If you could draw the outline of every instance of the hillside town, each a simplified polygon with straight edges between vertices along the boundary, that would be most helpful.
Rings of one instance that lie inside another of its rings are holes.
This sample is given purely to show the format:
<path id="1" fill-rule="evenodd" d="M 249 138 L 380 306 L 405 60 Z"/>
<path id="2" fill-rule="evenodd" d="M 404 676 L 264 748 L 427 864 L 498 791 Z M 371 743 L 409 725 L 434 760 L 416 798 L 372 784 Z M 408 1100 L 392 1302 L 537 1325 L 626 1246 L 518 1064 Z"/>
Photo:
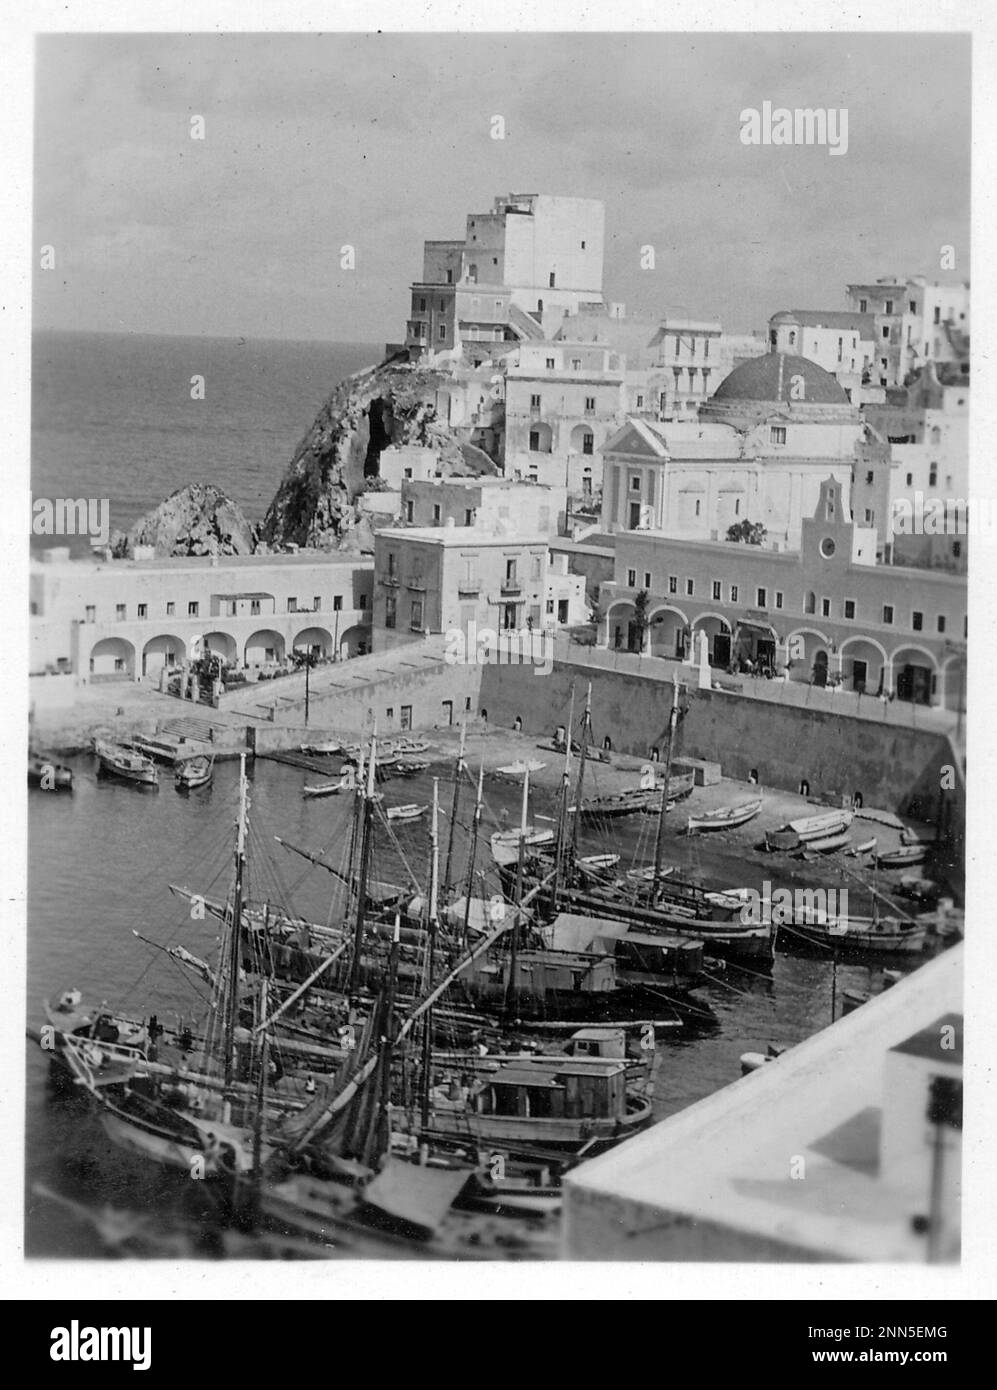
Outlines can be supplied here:
<path id="1" fill-rule="evenodd" d="M 513 192 L 468 215 L 461 237 L 428 241 L 381 362 L 336 385 L 287 466 L 261 523 L 210 486 L 182 488 L 130 531 L 100 536 L 86 557 L 54 543 L 31 560 L 29 784 L 86 798 L 108 859 L 145 817 L 183 922 L 170 937 L 137 915 L 113 985 L 135 964 L 133 1003 L 109 1001 L 111 984 L 54 979 L 28 1032 L 53 1076 L 87 1099 L 119 1160 L 212 1177 L 216 1205 L 193 1221 L 179 1202 L 134 1236 L 155 1253 L 222 1253 L 237 1257 L 843 1261 L 954 1263 L 960 1254 L 970 348 L 969 284 L 870 264 L 867 283 L 829 284 L 821 304 L 772 303 L 768 323 L 749 334 L 685 305 L 667 314 L 607 299 L 606 207 L 596 199 Z M 107 1226 L 52 1164 L 35 1195 L 110 1244 Z M 171 968 L 170 986 L 144 984 L 150 960 Z M 146 796 L 167 776 L 184 799 Z M 202 992 L 184 1005 L 176 973 Z"/>

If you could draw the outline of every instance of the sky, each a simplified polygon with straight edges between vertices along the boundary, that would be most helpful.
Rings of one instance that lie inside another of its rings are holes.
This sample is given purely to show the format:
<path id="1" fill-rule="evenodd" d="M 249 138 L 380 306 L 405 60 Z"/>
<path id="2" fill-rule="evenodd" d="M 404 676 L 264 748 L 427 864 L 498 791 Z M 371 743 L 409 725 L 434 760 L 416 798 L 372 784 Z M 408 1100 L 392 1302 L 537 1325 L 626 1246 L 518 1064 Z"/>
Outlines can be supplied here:
<path id="1" fill-rule="evenodd" d="M 602 199 L 607 212 L 605 295 L 639 313 L 719 317 L 730 332 L 758 331 L 782 308 L 845 308 L 845 284 L 897 273 L 969 279 L 970 38 L 956 34 L 481 34 L 53 35 L 37 39 L 34 216 L 35 244 L 55 247 L 55 269 L 34 271 L 34 323 L 37 328 L 374 342 L 404 338 L 409 283 L 421 277 L 422 241 L 463 236 L 466 213 L 487 210 L 503 192 L 540 192 Z M 848 109 L 848 152 L 836 157 L 820 146 L 743 145 L 740 112 L 767 102 L 790 108 Z M 941 246 L 955 247 L 955 275 L 939 270 Z M 340 269 L 340 247 L 355 246 L 356 269 Z M 204 118 L 204 140 L 190 139 L 192 116 Z M 505 118 L 505 139 L 490 138 L 494 115 Z M 654 269 L 641 268 L 641 247 L 654 246 Z"/>

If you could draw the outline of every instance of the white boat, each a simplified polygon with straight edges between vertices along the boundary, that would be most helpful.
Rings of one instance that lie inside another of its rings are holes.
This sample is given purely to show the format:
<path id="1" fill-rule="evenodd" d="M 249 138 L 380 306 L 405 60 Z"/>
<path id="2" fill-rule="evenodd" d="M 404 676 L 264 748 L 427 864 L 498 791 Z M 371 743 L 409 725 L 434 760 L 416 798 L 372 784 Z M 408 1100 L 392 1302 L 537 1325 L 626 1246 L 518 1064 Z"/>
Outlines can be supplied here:
<path id="1" fill-rule="evenodd" d="M 803 855 L 808 855 L 812 853 L 829 853 L 844 848 L 850 841 L 850 831 L 846 829 L 841 831 L 803 841 Z"/>
<path id="2" fill-rule="evenodd" d="M 687 823 L 687 833 L 700 830 L 718 830 L 734 828 L 746 823 L 759 814 L 762 806 L 762 798 L 758 797 L 752 800 L 720 808 L 715 811 L 689 817 Z"/>
<path id="3" fill-rule="evenodd" d="M 197 755 L 177 763 L 174 772 L 175 787 L 179 791 L 190 790 L 209 784 L 212 780 L 214 758 L 204 755 Z"/>
<path id="4" fill-rule="evenodd" d="M 319 798 L 338 794 L 355 789 L 351 778 L 344 776 L 340 781 L 322 784 L 304 785 L 303 794 L 306 798 Z"/>
<path id="5" fill-rule="evenodd" d="M 388 808 L 386 813 L 388 821 L 413 821 L 418 819 L 428 811 L 428 806 L 410 803 Z"/>
<path id="6" fill-rule="evenodd" d="M 499 773 L 510 776 L 521 776 L 528 772 L 532 773 L 543 769 L 548 764 L 539 760 L 519 760 L 511 764 L 499 767 L 495 770 Z"/>
<path id="7" fill-rule="evenodd" d="M 787 828 L 795 833 L 801 842 L 806 842 L 837 834 L 851 826 L 854 814 L 851 810 L 832 810 L 828 812 L 788 822 Z"/>
<path id="8" fill-rule="evenodd" d="M 875 850 L 878 842 L 876 836 L 865 841 L 852 845 L 846 852 L 849 856 L 858 857 Z"/>
<path id="9" fill-rule="evenodd" d="M 158 772 L 154 762 L 148 757 L 116 744 L 95 737 L 94 742 L 94 751 L 98 761 L 100 772 L 142 785 L 158 786 Z"/>
<path id="10" fill-rule="evenodd" d="M 905 867 L 914 865 L 924 862 L 928 856 L 930 845 L 920 844 L 910 844 L 902 846 L 895 850 L 879 854 L 877 858 L 877 864 L 881 867 L 888 868 Z"/>
<path id="11" fill-rule="evenodd" d="M 313 743 L 303 743 L 298 746 L 302 754 L 321 755 L 333 755 L 343 752 L 343 745 L 337 740 L 330 739 Z"/>
<path id="12" fill-rule="evenodd" d="M 494 861 L 501 868 L 515 866 L 519 861 L 521 842 L 525 858 L 540 849 L 554 843 L 556 837 L 554 829 L 542 829 L 528 824 L 529 769 L 524 772 L 521 822 L 519 828 L 496 831 L 490 838 L 490 846 Z"/>

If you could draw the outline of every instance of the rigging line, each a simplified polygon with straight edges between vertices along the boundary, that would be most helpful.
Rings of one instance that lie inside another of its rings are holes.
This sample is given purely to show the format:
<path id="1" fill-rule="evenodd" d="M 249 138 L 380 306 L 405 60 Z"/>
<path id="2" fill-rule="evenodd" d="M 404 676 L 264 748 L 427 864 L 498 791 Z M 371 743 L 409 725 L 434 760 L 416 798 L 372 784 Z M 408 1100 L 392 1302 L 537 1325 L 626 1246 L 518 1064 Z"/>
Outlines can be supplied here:
<path id="1" fill-rule="evenodd" d="M 704 969 L 701 972 L 706 979 L 714 983 L 722 986 L 740 997 L 750 997 L 751 991 L 741 990 L 736 988 L 720 976 L 713 975 L 708 971 Z"/>
<path id="2" fill-rule="evenodd" d="M 375 803 L 375 808 L 381 824 L 386 831 L 390 840 L 410 879 L 416 894 L 422 894 L 423 890 L 403 851 L 393 828 L 388 819 L 382 803 Z"/>
<path id="3" fill-rule="evenodd" d="M 771 972 L 762 972 L 750 970 L 735 959 L 728 960 L 728 968 L 733 967 L 743 974 L 775 984 Z M 781 993 L 782 987 L 781 982 L 779 987 Z"/>

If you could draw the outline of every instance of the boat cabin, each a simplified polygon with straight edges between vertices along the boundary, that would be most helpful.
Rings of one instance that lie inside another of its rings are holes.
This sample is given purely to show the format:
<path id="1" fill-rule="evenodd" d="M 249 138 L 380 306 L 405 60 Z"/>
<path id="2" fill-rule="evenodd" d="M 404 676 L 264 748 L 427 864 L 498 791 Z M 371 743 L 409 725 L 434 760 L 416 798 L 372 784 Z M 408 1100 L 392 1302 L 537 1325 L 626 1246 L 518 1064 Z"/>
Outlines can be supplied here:
<path id="1" fill-rule="evenodd" d="M 472 1092 L 471 1103 L 478 1114 L 524 1118 L 607 1119 L 624 1118 L 626 1114 L 626 1065 L 619 1060 L 606 1058 L 576 1058 L 561 1066 L 528 1066 L 512 1064 L 501 1067 L 493 1076 L 482 1078 Z"/>

